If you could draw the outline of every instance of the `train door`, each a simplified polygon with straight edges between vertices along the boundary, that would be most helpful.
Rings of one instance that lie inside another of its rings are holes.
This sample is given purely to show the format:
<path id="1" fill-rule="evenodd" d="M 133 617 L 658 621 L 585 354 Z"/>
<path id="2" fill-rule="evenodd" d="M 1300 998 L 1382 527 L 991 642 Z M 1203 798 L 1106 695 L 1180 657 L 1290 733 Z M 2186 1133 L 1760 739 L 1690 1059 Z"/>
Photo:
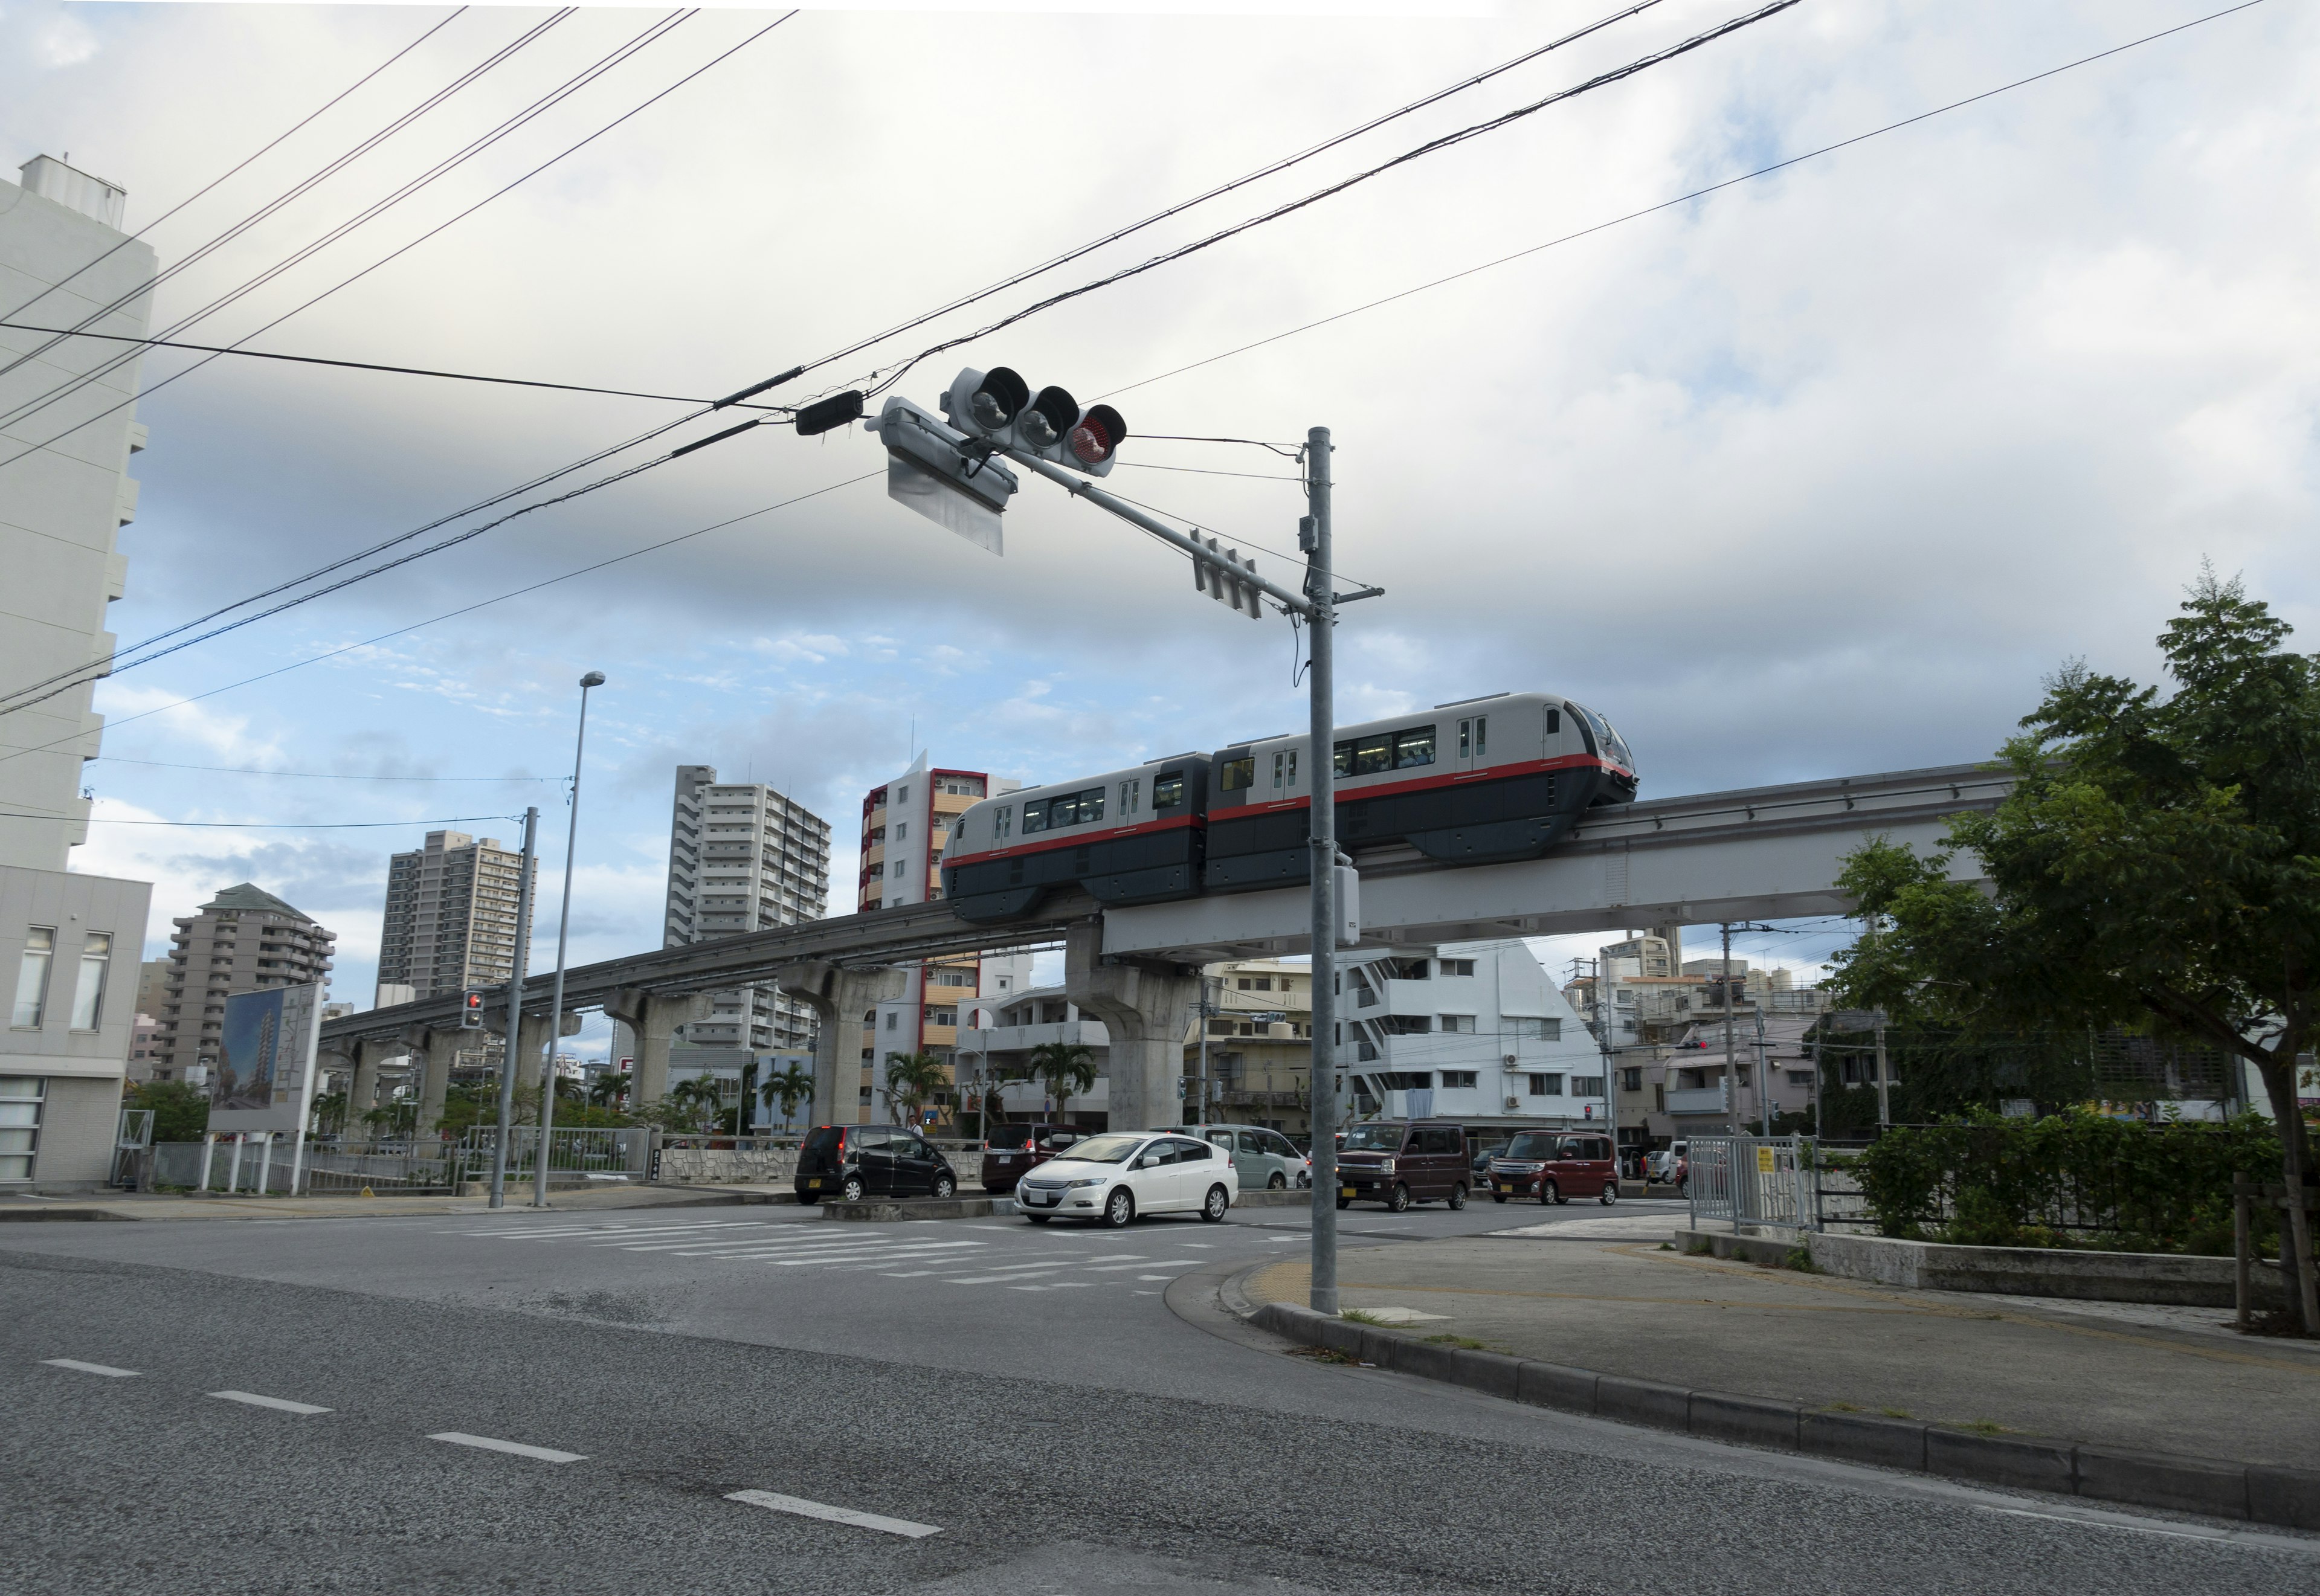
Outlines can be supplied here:
<path id="1" fill-rule="evenodd" d="M 1458 717 L 1448 761 L 1454 773 L 1462 774 L 1487 767 L 1490 762 L 1490 743 L 1493 718 L 1488 712 Z M 1504 726 L 1501 715 L 1502 733 L 1512 729 Z"/>

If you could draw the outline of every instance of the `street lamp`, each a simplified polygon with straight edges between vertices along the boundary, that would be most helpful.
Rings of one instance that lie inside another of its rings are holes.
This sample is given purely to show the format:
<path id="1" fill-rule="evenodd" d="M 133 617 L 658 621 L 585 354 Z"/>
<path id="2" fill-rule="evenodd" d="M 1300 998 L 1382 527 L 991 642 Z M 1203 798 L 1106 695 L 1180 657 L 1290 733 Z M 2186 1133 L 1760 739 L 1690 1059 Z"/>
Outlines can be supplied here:
<path id="1" fill-rule="evenodd" d="M 548 1055 L 543 1074 L 543 1093 L 535 1172 L 534 1207 L 546 1207 L 548 1201 L 549 1155 L 556 1091 L 556 1045 L 559 1037 L 566 971 L 568 928 L 588 692 L 607 680 L 602 672 L 591 670 L 580 679 L 581 694 L 563 894 L 559 915 L 558 939 L 548 1026 Z M 510 1024 L 512 1037 L 520 1033 L 520 1022 L 512 1015 Z"/>

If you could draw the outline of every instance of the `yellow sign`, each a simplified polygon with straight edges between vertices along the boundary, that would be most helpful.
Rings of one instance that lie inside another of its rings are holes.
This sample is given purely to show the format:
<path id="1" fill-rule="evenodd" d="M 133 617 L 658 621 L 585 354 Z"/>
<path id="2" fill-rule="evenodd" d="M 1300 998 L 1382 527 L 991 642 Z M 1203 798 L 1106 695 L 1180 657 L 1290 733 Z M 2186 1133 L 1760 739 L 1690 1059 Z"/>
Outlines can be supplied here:
<path id="1" fill-rule="evenodd" d="M 1775 1170 L 1775 1161 L 1774 1149 L 1768 1147 L 1760 1147 L 1756 1149 L 1757 1169 L 1760 1174 L 1772 1174 Z"/>

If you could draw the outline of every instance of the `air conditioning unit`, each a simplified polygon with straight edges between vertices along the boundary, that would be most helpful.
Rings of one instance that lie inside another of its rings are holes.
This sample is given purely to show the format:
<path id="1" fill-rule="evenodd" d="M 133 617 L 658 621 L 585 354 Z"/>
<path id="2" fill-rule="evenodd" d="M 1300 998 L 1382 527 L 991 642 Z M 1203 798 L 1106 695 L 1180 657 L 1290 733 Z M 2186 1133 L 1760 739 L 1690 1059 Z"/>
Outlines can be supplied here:
<path id="1" fill-rule="evenodd" d="M 1518 1055 L 1504 1055 L 1502 1059 L 1504 1066 L 1512 1066 L 1518 1064 Z"/>
<path id="2" fill-rule="evenodd" d="M 1518 1110 L 1520 1105 L 1520 1100 L 1516 1096 L 1509 1095 L 1504 1098 L 1504 1107 L 1509 1111 Z"/>

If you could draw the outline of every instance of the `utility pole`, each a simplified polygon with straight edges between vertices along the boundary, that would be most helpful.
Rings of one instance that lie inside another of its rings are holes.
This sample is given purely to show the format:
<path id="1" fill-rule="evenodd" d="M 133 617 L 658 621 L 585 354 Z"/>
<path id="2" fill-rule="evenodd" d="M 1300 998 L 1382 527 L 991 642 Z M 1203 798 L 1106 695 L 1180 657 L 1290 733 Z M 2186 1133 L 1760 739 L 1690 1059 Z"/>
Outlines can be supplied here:
<path id="1" fill-rule="evenodd" d="M 574 870 L 588 692 L 604 683 L 603 674 L 591 669 L 580 679 L 581 695 L 578 727 L 575 736 L 575 774 L 571 792 L 566 869 L 559 922 L 557 961 L 549 1014 L 548 1056 L 543 1072 L 543 1094 L 539 1121 L 539 1143 L 536 1158 L 533 1207 L 548 1207 L 549 1156 L 556 1088 L 556 1047 L 560 1036 L 566 973 L 570 899 Z"/>
<path id="2" fill-rule="evenodd" d="M 1763 1012 L 1760 1005 L 1755 1014 L 1755 1042 L 1756 1060 L 1755 1079 L 1760 1099 L 1760 1116 L 1763 1136 L 1769 1140 L 1772 1135 L 1772 1097 L 1768 1059 L 1768 1046 Z"/>
<path id="3" fill-rule="evenodd" d="M 1310 1307 L 1333 1318 L 1338 1311 L 1337 1219 L 1338 1190 L 1335 1138 L 1339 1109 L 1335 1075 L 1336 875 L 1337 856 L 1334 811 L 1334 631 L 1336 607 L 1332 549 L 1330 431 L 1324 426 L 1310 429 L 1306 454 L 1309 515 L 1300 521 L 1300 543 L 1308 557 L 1306 580 L 1310 681 L 1311 1007 L 1313 1019 L 1311 1128 L 1313 1170 Z"/>
<path id="4" fill-rule="evenodd" d="M 512 966 L 507 997 L 507 1020 L 499 1084 L 497 1127 L 488 1206 L 495 1209 L 503 1207 L 509 1145 L 512 1134 L 515 1065 L 520 1036 L 522 987 L 525 977 L 535 863 L 536 831 L 539 811 L 536 806 L 526 808 Z"/>
<path id="5" fill-rule="evenodd" d="M 1199 1029 L 1199 1056 L 1198 1071 L 1199 1103 L 1193 1122 L 1205 1125 L 1208 1121 L 1210 1058 L 1209 1054 L 1210 1020 L 1212 1016 L 1212 1007 L 1210 996 L 1210 980 L 1204 971 L 1200 978 L 1200 997 L 1195 1008 Z"/>
<path id="6" fill-rule="evenodd" d="M 1729 921 L 1720 922 L 1722 956 L 1721 972 L 1725 1049 L 1723 1075 L 1723 1089 L 1727 1120 L 1726 1134 L 1736 1138 L 1738 1126 L 1734 1055 L 1735 1046 L 1730 946 L 1732 925 Z"/>

